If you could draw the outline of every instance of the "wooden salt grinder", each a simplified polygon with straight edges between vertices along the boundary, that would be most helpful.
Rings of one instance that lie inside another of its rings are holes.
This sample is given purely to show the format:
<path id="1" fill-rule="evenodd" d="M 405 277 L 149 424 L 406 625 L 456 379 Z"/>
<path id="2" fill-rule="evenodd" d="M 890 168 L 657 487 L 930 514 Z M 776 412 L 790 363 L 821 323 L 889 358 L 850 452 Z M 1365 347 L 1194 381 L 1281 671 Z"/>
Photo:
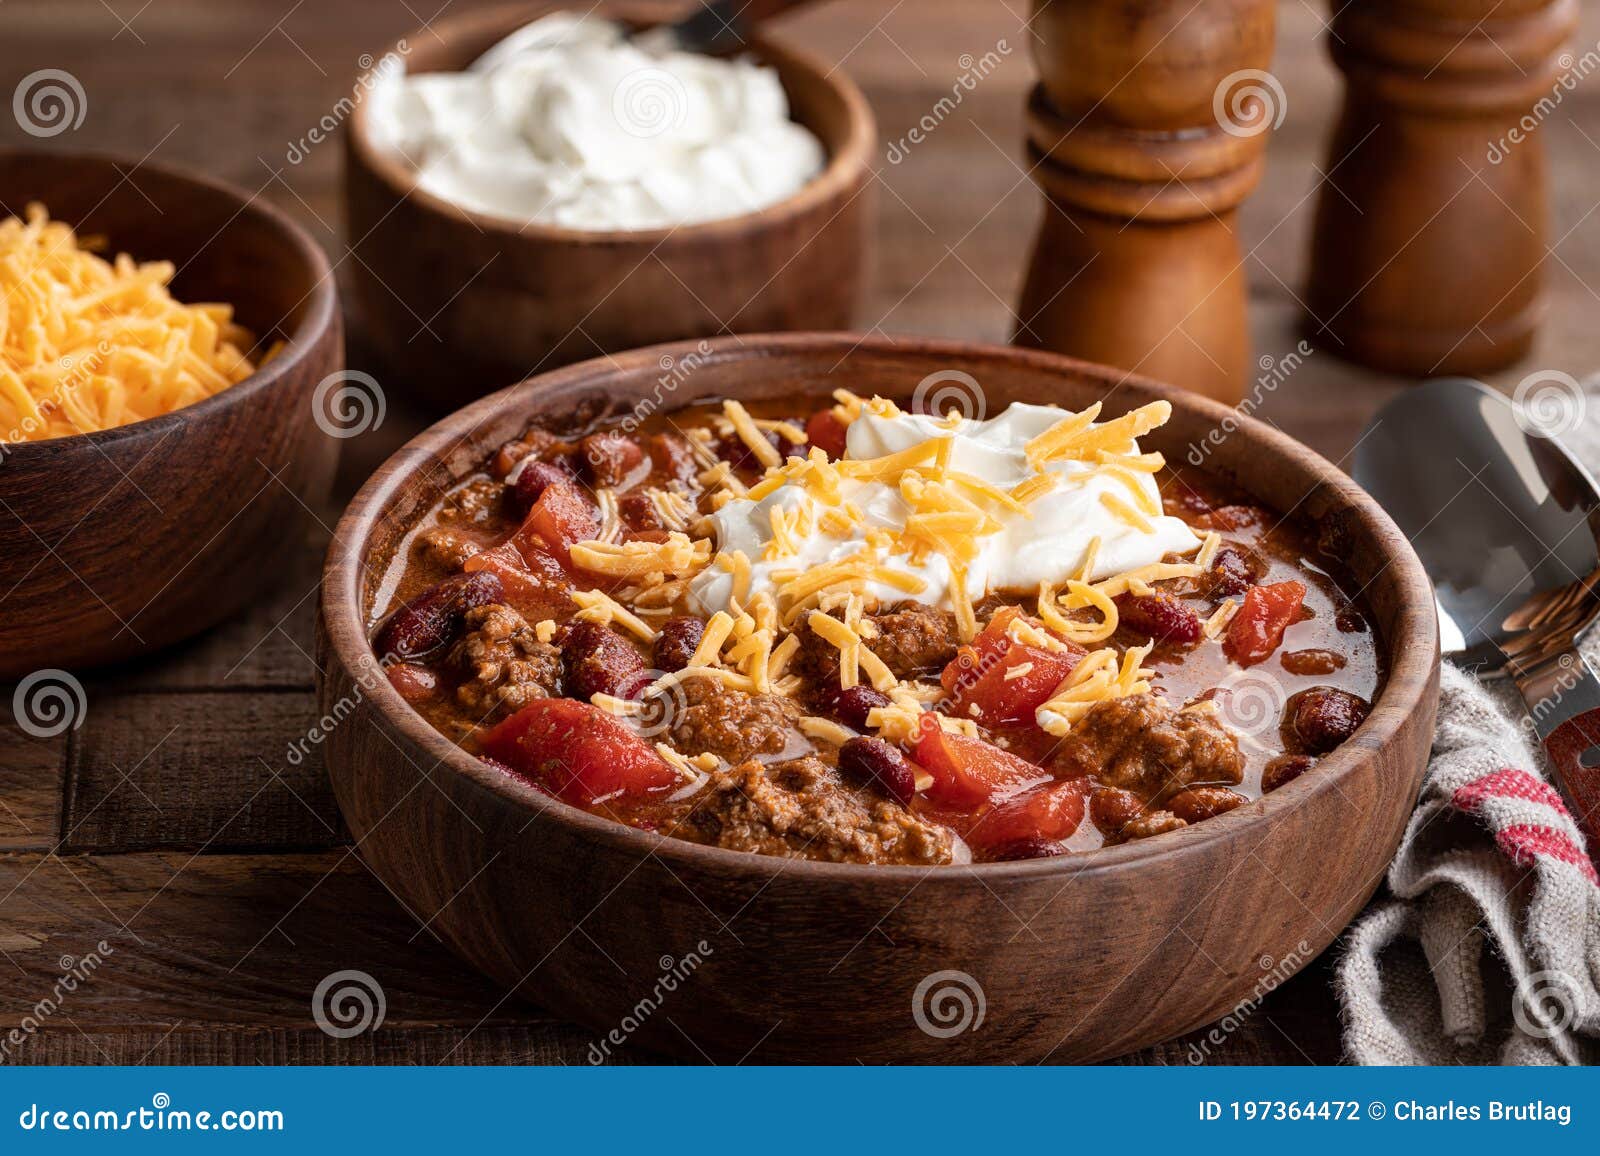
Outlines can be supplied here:
<path id="1" fill-rule="evenodd" d="M 1420 376 L 1485 372 L 1506 366 L 1528 353 L 1539 319 L 1539 268 L 1545 252 L 1546 198 L 1541 98 L 1559 104 L 1572 61 L 1560 53 L 1579 16 L 1576 0 L 1337 0 L 1329 40 L 1332 57 L 1347 79 L 1344 108 L 1332 142 L 1314 227 L 1307 305 L 1310 336 L 1340 356 L 1386 371 Z"/>
<path id="2" fill-rule="evenodd" d="M 1235 229 L 1235 211 L 1259 180 L 1266 133 L 1281 116 L 1281 90 L 1266 72 L 1274 45 L 1274 0 L 1146 0 L 1036 0 L 1034 53 L 1041 77 L 1026 111 L 1029 154 L 1048 204 L 1019 305 L 1018 344 L 1046 348 L 1149 375 L 1231 403 L 1241 400 L 1249 371 L 1245 272 Z"/>

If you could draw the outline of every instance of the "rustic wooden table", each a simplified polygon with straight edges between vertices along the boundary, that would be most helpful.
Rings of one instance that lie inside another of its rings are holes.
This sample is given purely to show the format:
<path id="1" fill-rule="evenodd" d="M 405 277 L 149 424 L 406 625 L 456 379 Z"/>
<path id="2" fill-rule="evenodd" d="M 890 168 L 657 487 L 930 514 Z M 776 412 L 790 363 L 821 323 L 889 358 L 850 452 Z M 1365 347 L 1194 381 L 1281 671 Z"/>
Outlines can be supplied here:
<path id="1" fill-rule="evenodd" d="M 0 1061 L 64 1063 L 584 1062 L 592 1035 L 515 1001 L 455 961 L 429 931 L 429 913 L 407 911 L 349 849 L 316 747 L 299 763 L 287 756 L 313 717 L 311 638 L 318 565 L 338 503 L 423 420 L 393 397 L 383 427 L 348 444 L 335 506 L 304 515 L 305 551 L 260 562 L 284 570 L 277 597 L 254 613 L 159 659 L 89 678 L 82 727 L 48 740 L 29 737 L 0 710 L 0 1032 L 22 1027 L 25 1041 L 0 1053 Z M 83 85 L 87 112 L 80 127 L 45 143 L 193 167 L 256 191 L 300 220 L 342 268 L 362 259 L 339 232 L 339 144 L 316 144 L 296 163 L 290 145 L 333 109 L 369 51 L 466 1 L 346 0 L 336 5 L 283 0 L 12 0 L 0 10 L 7 88 L 32 69 L 64 68 Z M 1040 203 L 1020 157 L 1023 96 L 1032 82 L 1026 0 L 849 0 L 787 18 L 786 33 L 846 69 L 869 93 L 887 149 L 928 113 L 974 58 L 994 51 L 1002 62 L 903 160 L 879 155 L 879 260 L 863 328 L 1005 341 Z M 1321 44 L 1324 7 L 1293 0 L 1282 5 L 1276 73 L 1288 91 L 1288 116 L 1271 143 L 1268 177 L 1243 212 L 1256 355 L 1277 364 L 1293 350 L 1312 201 L 1338 89 Z M 1578 86 L 1542 127 L 1555 175 L 1548 320 L 1536 355 L 1498 383 L 1547 367 L 1583 376 L 1599 368 L 1600 194 L 1586 176 L 1600 170 L 1600 86 Z M 1341 1055 L 1326 958 L 1220 1027 L 1127 1058 L 1132 1063 L 1336 1062 Z M 1257 412 L 1335 459 L 1347 453 L 1365 416 L 1401 384 L 1316 352 L 1264 397 Z M 324 977 L 350 968 L 376 977 L 387 1001 L 382 1027 L 336 1040 L 313 1022 L 312 994 Z M 91 978 L 55 1000 L 57 980 L 93 961 Z M 1600 39 L 1600 11 L 1588 5 L 1578 52 Z M 6 120 L 5 143 L 33 144 Z"/>

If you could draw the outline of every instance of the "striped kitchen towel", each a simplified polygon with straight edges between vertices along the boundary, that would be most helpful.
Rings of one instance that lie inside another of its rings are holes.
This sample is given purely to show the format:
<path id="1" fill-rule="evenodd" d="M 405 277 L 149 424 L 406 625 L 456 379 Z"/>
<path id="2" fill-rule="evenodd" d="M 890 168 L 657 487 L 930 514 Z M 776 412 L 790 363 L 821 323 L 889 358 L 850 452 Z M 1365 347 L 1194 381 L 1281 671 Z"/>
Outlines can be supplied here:
<path id="1" fill-rule="evenodd" d="M 1419 803 L 1387 877 L 1388 897 L 1370 907 L 1352 927 L 1336 974 L 1349 1059 L 1362 1064 L 1600 1064 L 1600 883 L 1571 815 L 1545 778 L 1526 737 L 1523 706 L 1508 687 L 1486 686 L 1447 663 L 1443 671 L 1438 729 Z"/>

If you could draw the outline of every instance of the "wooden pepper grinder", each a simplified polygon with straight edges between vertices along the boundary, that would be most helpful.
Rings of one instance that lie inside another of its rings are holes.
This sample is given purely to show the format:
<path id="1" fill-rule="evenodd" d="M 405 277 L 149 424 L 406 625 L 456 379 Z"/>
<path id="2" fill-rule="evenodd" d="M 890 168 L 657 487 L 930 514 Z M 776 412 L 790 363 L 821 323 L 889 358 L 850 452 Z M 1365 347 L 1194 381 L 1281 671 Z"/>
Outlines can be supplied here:
<path id="1" fill-rule="evenodd" d="M 1560 53 L 1578 18 L 1578 0 L 1335 0 L 1329 42 L 1334 61 L 1347 77 L 1346 96 L 1318 200 L 1307 301 L 1310 336 L 1340 356 L 1383 370 L 1419 376 L 1485 372 L 1508 365 L 1528 353 L 1539 319 L 1539 268 L 1545 252 L 1546 202 L 1543 118 L 1559 104 L 1573 61 Z"/>
<path id="2" fill-rule="evenodd" d="M 1019 305 L 1018 344 L 1048 348 L 1165 380 L 1231 403 L 1241 399 L 1249 372 L 1245 271 L 1235 228 L 1236 210 L 1259 179 L 1267 130 L 1283 117 L 1282 90 L 1268 72 L 1274 38 L 1275 0 L 1145 0 L 1035 0 L 1035 55 L 1042 81 L 1030 97 L 1027 119 L 1029 152 L 1047 207 Z"/>

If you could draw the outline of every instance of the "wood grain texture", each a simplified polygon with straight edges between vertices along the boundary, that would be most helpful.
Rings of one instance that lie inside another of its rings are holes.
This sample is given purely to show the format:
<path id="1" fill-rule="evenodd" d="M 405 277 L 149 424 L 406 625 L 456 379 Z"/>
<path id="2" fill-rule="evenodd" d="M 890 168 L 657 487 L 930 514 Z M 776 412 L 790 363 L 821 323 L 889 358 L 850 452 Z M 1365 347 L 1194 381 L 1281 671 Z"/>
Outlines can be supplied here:
<path id="1" fill-rule="evenodd" d="M 1529 352 L 1538 323 L 1548 218 L 1545 137 L 1538 125 L 1577 82 L 1572 53 L 1561 54 L 1579 19 L 1577 0 L 1469 0 L 1445 6 L 1424 0 L 1359 0 L 1337 6 L 1330 32 L 1332 56 L 1347 76 L 1346 97 L 1328 152 L 1341 163 L 1338 185 L 1319 194 L 1308 295 L 1308 325 L 1314 336 L 1341 355 L 1387 370 L 1424 376 L 1485 372 L 1516 363 Z"/>
<path id="2" fill-rule="evenodd" d="M 741 331 L 843 328 L 853 321 L 870 252 L 868 158 L 876 138 L 870 107 L 852 82 L 801 52 L 757 35 L 751 51 L 779 72 L 795 118 L 818 134 L 831 158 L 824 172 L 791 198 L 751 215 L 667 229 L 586 231 L 511 221 L 463 209 L 417 188 L 404 165 L 371 142 L 362 105 L 355 108 L 346 138 L 345 221 L 360 259 L 352 268 L 352 302 L 393 381 L 402 382 L 436 407 L 447 409 L 544 368 L 668 339 Z M 407 71 L 460 70 L 510 32 L 556 5 L 523 3 L 449 18 L 407 37 Z"/>
<path id="3" fill-rule="evenodd" d="M 1245 279 L 1235 211 L 1261 178 L 1263 148 L 1279 102 L 1271 99 L 1238 107 L 1239 96 L 1271 61 L 1276 7 L 1272 0 L 1226 0 L 1197 7 L 1184 0 L 1131 4 L 1124 0 L 1036 0 L 1033 8 L 1041 82 L 1028 101 L 1027 131 L 1031 172 L 1048 201 L 1019 304 L 1018 344 L 1057 351 L 1166 380 L 1232 404 L 1242 399 L 1250 376 Z"/>
<path id="4" fill-rule="evenodd" d="M 154 651 L 216 623 L 257 598 L 277 574 L 263 562 L 296 543 L 297 509 L 325 500 L 338 445 L 314 425 L 311 398 L 320 380 L 343 364 L 342 325 L 326 258 L 289 219 L 218 184 L 146 165 L 131 179 L 132 160 L 0 150 L 0 205 L 44 201 L 54 217 L 141 260 L 171 260 L 179 270 L 171 288 L 178 299 L 231 302 L 239 321 L 261 335 L 288 340 L 283 352 L 243 382 L 182 411 L 110 431 L 7 447 L 0 498 L 0 592 L 0 678 L 23 676 L 41 668 L 80 668 Z"/>
<path id="5" fill-rule="evenodd" d="M 7 1030 L 23 1019 L 61 976 L 62 956 L 81 960 L 104 939 L 109 949 L 93 981 L 78 988 L 7 1063 L 588 1063 L 596 1032 L 528 1006 L 466 968 L 425 929 L 429 915 L 406 911 L 352 854 L 247 855 L 168 853 L 79 856 L 16 855 L 0 860 L 0 1013 Z M 1337 1027 L 1321 962 L 1281 986 L 1264 972 L 1261 989 L 1214 1037 L 1200 1031 L 1129 1060 L 1156 1063 L 1330 1062 L 1338 1056 Z M 324 976 L 352 968 L 367 972 L 384 991 L 383 1024 L 345 1040 L 334 1039 L 315 1026 L 311 997 Z M 656 1061 L 659 1055 L 628 1044 L 611 1048 L 606 1062 Z M 669 1022 L 683 1019 L 669 1003 L 660 1012 Z"/>
<path id="6" fill-rule="evenodd" d="M 1248 996 L 1269 961 L 1295 960 L 1291 972 L 1324 949 L 1372 894 L 1398 842 L 1421 781 L 1437 697 L 1438 643 L 1432 592 L 1405 537 L 1347 477 L 1279 433 L 1215 404 L 1116 371 L 1008 348 L 825 335 L 722 339 L 664 401 L 654 388 L 661 358 L 683 359 L 694 345 L 661 346 L 561 370 L 489 397 L 436 424 L 380 468 L 337 526 L 323 586 L 321 712 L 346 718 L 329 736 L 326 757 L 339 805 L 367 863 L 458 952 L 498 982 L 600 1032 L 625 1019 L 674 963 L 696 958 L 674 1025 L 646 1018 L 632 1038 L 680 1056 L 824 1062 L 1097 1060 L 1151 1045 L 1202 1025 Z M 743 854 L 661 838 L 564 806 L 466 756 L 407 708 L 382 674 L 365 635 L 374 577 L 415 514 L 533 419 L 557 428 L 646 405 L 670 411 L 707 397 L 784 402 L 799 412 L 823 403 L 836 380 L 904 402 L 927 374 L 954 368 L 978 379 L 992 413 L 1019 399 L 1080 409 L 1099 399 L 1111 416 L 1161 396 L 1173 402 L 1173 418 L 1147 440 L 1177 464 L 1206 444 L 1206 467 L 1276 508 L 1312 521 L 1365 588 L 1389 677 L 1365 725 L 1311 774 L 1237 810 L 1175 833 L 1063 860 L 931 869 L 826 864 Z M 920 1029 L 911 1008 L 920 981 L 945 970 L 966 973 L 988 1000 L 983 1030 L 942 1040 Z"/>
<path id="7" fill-rule="evenodd" d="M 0 852 L 47 849 L 54 846 L 60 825 L 64 768 L 72 733 L 44 737 L 24 731 L 7 704 L 0 708 L 0 747 L 6 752 L 0 759 Z"/>
<path id="8" fill-rule="evenodd" d="M 176 847 L 211 851 L 328 847 L 345 839 L 312 729 L 316 718 L 314 696 L 304 691 L 267 691 L 248 687 L 226 693 L 160 694 L 97 693 L 92 687 L 89 707 L 70 760 L 63 840 L 65 850 L 129 850 Z"/>

